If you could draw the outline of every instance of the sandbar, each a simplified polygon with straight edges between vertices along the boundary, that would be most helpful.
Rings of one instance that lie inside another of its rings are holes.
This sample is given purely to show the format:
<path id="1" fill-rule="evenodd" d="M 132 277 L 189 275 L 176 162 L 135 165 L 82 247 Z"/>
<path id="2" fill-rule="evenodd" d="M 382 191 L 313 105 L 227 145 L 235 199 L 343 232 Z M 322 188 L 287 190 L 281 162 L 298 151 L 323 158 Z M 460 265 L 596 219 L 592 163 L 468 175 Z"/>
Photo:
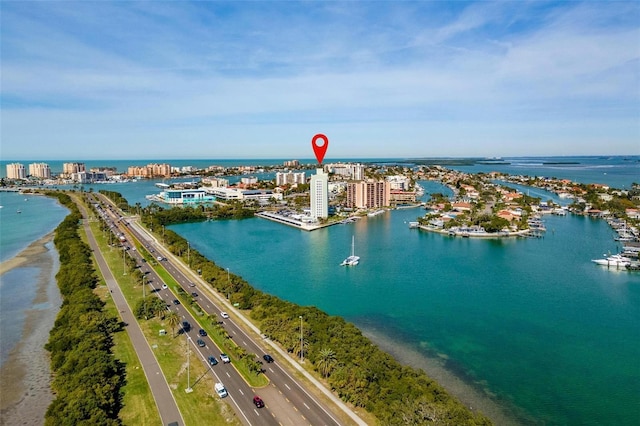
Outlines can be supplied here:
<path id="1" fill-rule="evenodd" d="M 33 308 L 26 311 L 21 341 L 14 347 L 5 363 L 0 369 L 0 381 L 2 385 L 0 392 L 0 425 L 40 425 L 44 423 L 44 415 L 53 398 L 50 386 L 51 378 L 49 353 L 43 347 L 47 341 L 61 303 L 61 298 L 55 282 L 55 274 L 58 268 L 57 254 L 52 243 L 53 234 L 51 233 L 32 244 L 12 259 L 2 262 L 2 274 L 17 267 L 34 267 L 39 269 L 36 287 L 36 294 L 32 303 Z"/>

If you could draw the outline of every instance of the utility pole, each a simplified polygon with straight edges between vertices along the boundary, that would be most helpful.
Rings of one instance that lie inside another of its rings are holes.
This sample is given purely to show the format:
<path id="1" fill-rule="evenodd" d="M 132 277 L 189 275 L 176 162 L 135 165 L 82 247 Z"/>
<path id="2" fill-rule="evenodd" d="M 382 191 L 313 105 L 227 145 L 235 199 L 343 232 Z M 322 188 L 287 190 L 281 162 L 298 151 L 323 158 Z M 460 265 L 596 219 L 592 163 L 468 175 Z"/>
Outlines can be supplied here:
<path id="1" fill-rule="evenodd" d="M 185 390 L 186 393 L 191 393 L 193 390 L 190 385 L 190 345 L 189 343 L 190 339 L 185 330 L 186 341 L 187 345 L 187 366 L 188 384 L 187 388 Z"/>

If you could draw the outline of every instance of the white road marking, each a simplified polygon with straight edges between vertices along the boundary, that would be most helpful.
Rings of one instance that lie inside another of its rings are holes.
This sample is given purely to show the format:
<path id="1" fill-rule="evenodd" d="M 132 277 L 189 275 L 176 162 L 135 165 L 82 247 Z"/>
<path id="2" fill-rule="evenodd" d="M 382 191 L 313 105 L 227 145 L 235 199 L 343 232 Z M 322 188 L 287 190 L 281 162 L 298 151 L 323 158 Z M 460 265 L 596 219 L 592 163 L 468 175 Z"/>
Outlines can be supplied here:
<path id="1" fill-rule="evenodd" d="M 291 389 L 288 384 L 284 383 L 286 384 L 284 384 L 287 389 L 291 390 Z"/>
<path id="2" fill-rule="evenodd" d="M 310 408 L 307 404 L 303 402 L 303 404 L 307 409 L 311 409 Z"/>

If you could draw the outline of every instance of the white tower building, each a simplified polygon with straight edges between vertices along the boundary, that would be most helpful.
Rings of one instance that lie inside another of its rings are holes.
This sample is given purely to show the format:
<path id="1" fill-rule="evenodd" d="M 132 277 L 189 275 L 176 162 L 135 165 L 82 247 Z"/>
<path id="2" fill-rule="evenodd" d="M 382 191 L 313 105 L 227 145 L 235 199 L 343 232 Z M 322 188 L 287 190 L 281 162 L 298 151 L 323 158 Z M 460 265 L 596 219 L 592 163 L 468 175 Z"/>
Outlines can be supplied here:
<path id="1" fill-rule="evenodd" d="M 328 218 L 328 174 L 325 173 L 322 168 L 316 169 L 316 174 L 311 176 L 310 183 L 310 193 L 311 215 L 312 219 L 317 220 L 321 218 Z"/>

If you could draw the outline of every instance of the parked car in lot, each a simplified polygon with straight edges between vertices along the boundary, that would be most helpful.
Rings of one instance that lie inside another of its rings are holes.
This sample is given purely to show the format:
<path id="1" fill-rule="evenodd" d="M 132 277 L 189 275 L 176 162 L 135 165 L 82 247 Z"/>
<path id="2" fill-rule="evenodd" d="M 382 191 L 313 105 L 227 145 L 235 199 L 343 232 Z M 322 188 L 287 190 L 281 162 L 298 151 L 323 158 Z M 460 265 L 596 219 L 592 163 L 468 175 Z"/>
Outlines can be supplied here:
<path id="1" fill-rule="evenodd" d="M 264 360 L 268 363 L 270 363 L 274 361 L 274 360 L 271 355 L 265 354 L 263 357 Z"/>
<path id="2" fill-rule="evenodd" d="M 222 318 L 227 319 L 229 318 L 229 315 L 225 312 L 221 312 L 220 315 Z"/>
<path id="3" fill-rule="evenodd" d="M 229 363 L 230 361 L 230 359 L 227 354 L 223 353 L 221 353 L 220 358 L 223 363 Z"/>
<path id="4" fill-rule="evenodd" d="M 208 360 L 211 366 L 219 364 L 215 356 L 210 356 L 209 355 Z"/>
<path id="5" fill-rule="evenodd" d="M 203 329 L 199 329 L 199 335 L 203 337 L 207 336 L 207 332 Z"/>
<path id="6" fill-rule="evenodd" d="M 258 408 L 260 408 L 264 407 L 264 403 L 262 399 L 258 396 L 254 396 L 253 401 L 254 405 Z"/>
<path id="7" fill-rule="evenodd" d="M 198 338 L 197 343 L 199 347 L 204 347 L 206 345 L 204 341 L 205 340 L 199 339 Z"/>

